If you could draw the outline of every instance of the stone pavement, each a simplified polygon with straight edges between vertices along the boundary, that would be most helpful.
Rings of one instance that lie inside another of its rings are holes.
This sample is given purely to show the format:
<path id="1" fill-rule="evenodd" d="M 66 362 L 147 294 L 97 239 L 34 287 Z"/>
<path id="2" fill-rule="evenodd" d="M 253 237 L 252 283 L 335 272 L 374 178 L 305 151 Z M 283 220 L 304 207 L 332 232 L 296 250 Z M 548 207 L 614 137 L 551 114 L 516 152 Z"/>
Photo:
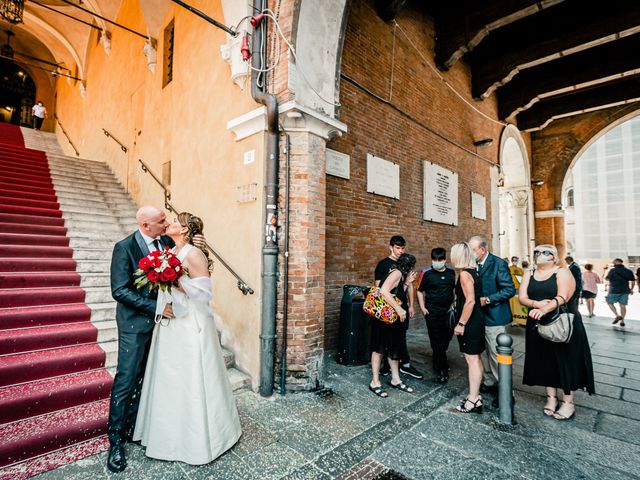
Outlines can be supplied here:
<path id="1" fill-rule="evenodd" d="M 431 361 L 424 321 L 414 321 L 409 335 L 414 364 L 429 374 L 424 381 L 407 380 L 416 390 L 415 395 L 391 390 L 389 399 L 379 399 L 368 391 L 369 371 L 368 366 L 348 367 L 339 365 L 327 355 L 325 389 L 319 392 L 291 394 L 265 399 L 250 391 L 238 392 L 237 397 L 244 433 L 237 446 L 211 464 L 197 467 L 147 459 L 141 446 L 127 445 L 129 466 L 123 474 L 114 475 L 105 470 L 106 452 L 36 477 L 38 480 L 119 478 L 126 479 L 288 479 L 292 480 L 417 479 L 598 479 L 640 479 L 640 321 L 630 320 L 625 330 L 611 327 L 609 318 L 595 317 L 586 324 L 592 347 L 597 394 L 591 397 L 580 392 L 576 395 L 577 413 L 575 420 L 560 422 L 542 415 L 543 389 L 522 386 L 524 329 L 517 327 L 509 329 L 514 338 L 514 381 L 516 402 L 516 426 L 503 426 L 496 421 L 497 411 L 488 406 L 482 415 L 451 412 L 465 391 L 464 361 L 454 340 L 450 349 L 453 376 L 446 386 L 434 384 L 427 366 Z"/>

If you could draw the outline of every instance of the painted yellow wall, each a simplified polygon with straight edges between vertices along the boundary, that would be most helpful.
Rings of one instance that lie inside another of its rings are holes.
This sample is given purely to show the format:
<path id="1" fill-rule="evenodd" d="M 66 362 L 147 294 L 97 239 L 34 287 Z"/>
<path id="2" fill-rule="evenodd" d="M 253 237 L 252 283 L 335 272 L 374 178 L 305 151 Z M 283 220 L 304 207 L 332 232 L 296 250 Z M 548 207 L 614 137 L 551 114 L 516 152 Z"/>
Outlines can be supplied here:
<path id="1" fill-rule="evenodd" d="M 214 266 L 214 305 L 223 343 L 235 353 L 237 366 L 251 375 L 255 386 L 258 379 L 259 359 L 261 241 L 263 204 L 264 134 L 257 134 L 237 143 L 225 123 L 257 107 L 250 94 L 249 81 L 244 92 L 231 82 L 228 65 L 221 58 L 219 47 L 226 42 L 226 34 L 183 9 L 174 5 L 165 19 L 165 25 L 175 18 L 174 80 L 162 89 L 162 31 L 159 35 L 156 73 L 149 72 L 143 52 L 144 39 L 116 28 L 111 41 L 111 53 L 108 57 L 100 44 L 90 44 L 86 69 L 86 96 L 82 99 L 77 88 L 58 81 L 57 114 L 83 157 L 107 162 L 139 205 L 148 204 L 162 205 L 163 200 L 161 188 L 139 168 L 138 159 L 142 159 L 161 178 L 163 163 L 171 161 L 171 180 L 172 202 L 176 208 L 188 210 L 204 219 L 206 238 L 222 256 L 255 290 L 255 295 L 245 296 L 236 288 L 236 281 L 218 261 Z M 123 0 L 117 21 L 140 32 L 147 31 L 137 0 Z M 246 203 L 237 202 L 237 186 L 257 182 L 258 201 Z M 215 18 L 223 19 L 221 6 L 215 1 L 194 5 Z M 105 128 L 130 149 L 126 155 L 115 142 L 104 135 L 101 128 Z M 243 165 L 243 153 L 255 149 L 255 162 Z M 61 146 L 68 148 L 65 138 L 58 132 Z"/>

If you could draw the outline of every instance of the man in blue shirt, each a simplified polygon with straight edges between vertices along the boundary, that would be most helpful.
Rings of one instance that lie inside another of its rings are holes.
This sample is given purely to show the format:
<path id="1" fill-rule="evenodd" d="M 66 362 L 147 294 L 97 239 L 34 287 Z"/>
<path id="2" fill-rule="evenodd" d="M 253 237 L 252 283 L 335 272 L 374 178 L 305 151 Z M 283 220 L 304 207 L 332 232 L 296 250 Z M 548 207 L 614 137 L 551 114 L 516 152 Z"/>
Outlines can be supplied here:
<path id="1" fill-rule="evenodd" d="M 629 295 L 632 294 L 635 281 L 633 271 L 623 266 L 623 259 L 617 258 L 613 262 L 613 266 L 605 278 L 609 283 L 608 294 L 606 297 L 607 304 L 614 314 L 615 318 L 613 322 L 614 325 L 620 322 L 620 327 L 625 327 L 624 319 L 626 315 L 626 307 Z M 617 313 L 615 303 L 620 303 L 620 314 Z"/>

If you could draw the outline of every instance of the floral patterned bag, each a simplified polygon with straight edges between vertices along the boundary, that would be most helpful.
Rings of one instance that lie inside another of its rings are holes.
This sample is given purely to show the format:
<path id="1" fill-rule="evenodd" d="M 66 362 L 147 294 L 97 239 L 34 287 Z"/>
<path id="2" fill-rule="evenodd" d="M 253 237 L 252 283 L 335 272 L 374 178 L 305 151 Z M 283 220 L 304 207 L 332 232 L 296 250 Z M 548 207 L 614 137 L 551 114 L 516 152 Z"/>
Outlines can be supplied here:
<path id="1" fill-rule="evenodd" d="M 366 295 L 363 307 L 363 311 L 372 317 L 376 318 L 387 324 L 391 324 L 397 321 L 399 317 L 396 311 L 387 301 L 380 292 L 380 288 L 375 286 L 370 288 L 368 294 Z M 397 303 L 401 305 L 401 302 L 396 295 L 394 297 Z"/>

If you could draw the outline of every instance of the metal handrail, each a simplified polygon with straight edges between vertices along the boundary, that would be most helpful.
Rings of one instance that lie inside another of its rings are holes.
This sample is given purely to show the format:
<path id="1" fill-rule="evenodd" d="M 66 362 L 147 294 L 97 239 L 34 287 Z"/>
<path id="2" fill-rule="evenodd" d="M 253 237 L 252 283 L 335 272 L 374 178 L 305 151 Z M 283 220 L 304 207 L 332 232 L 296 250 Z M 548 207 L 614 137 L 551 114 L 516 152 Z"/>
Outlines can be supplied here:
<path id="1" fill-rule="evenodd" d="M 120 147 L 123 152 L 127 154 L 128 148 L 123 144 L 114 136 L 109 131 L 104 128 L 102 128 L 103 133 L 109 138 L 113 139 Z"/>
<path id="2" fill-rule="evenodd" d="M 211 253 L 237 280 L 237 288 L 245 295 L 254 293 L 254 291 L 233 269 L 209 244 L 205 242 L 205 246 Z M 141 159 L 138 160 L 144 173 L 149 173 L 156 183 L 163 189 L 164 195 L 164 204 L 166 209 L 177 214 L 179 211 L 170 203 L 171 195 L 170 191 L 166 185 L 161 181 Z"/>
<path id="3" fill-rule="evenodd" d="M 54 118 L 60 127 L 63 133 L 72 147 L 78 157 L 80 156 L 79 150 L 77 149 L 64 127 L 60 121 L 59 117 L 54 112 Z"/>

